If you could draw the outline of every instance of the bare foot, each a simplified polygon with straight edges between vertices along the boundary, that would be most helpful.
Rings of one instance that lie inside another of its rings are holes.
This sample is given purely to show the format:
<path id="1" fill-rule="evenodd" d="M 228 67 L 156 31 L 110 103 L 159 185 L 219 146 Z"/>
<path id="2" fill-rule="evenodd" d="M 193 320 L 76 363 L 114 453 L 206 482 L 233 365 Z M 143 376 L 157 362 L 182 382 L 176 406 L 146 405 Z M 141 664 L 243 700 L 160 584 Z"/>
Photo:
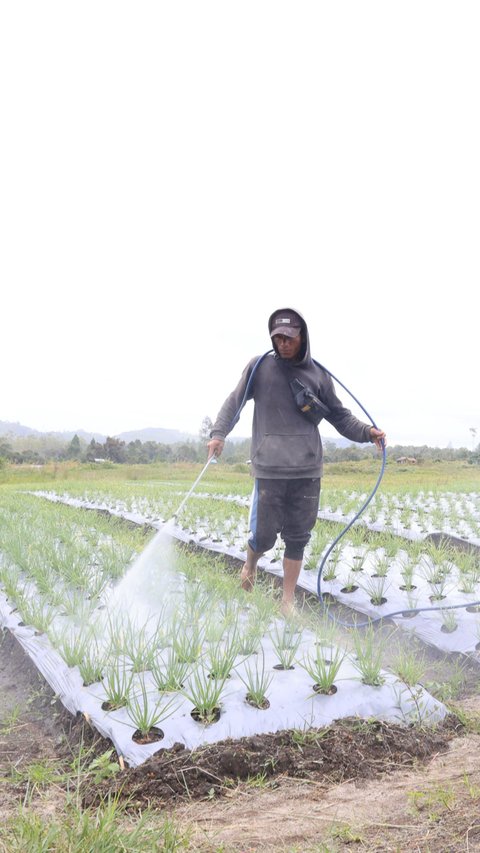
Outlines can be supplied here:
<path id="1" fill-rule="evenodd" d="M 256 576 L 256 570 L 251 571 L 247 566 L 245 563 L 241 571 L 240 577 L 242 589 L 249 592 L 253 590 L 255 584 Z"/>
<path id="2" fill-rule="evenodd" d="M 283 616 L 287 618 L 293 616 L 295 612 L 294 601 L 282 600 L 281 605 L 281 612 Z"/>

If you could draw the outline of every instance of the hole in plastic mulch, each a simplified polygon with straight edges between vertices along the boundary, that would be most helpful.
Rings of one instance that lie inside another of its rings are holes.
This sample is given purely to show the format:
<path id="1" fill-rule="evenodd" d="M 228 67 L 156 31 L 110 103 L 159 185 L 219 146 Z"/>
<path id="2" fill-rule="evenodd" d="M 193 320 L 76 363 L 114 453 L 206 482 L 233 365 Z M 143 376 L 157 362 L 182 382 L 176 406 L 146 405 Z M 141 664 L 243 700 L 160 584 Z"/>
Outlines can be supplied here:
<path id="1" fill-rule="evenodd" d="M 204 724 L 211 724 L 216 722 L 220 719 L 221 713 L 221 708 L 217 706 L 206 713 L 202 712 L 198 708 L 194 708 L 190 713 L 192 718 L 197 722 Z"/>
<path id="2" fill-rule="evenodd" d="M 250 694 L 246 694 L 246 700 L 247 704 L 257 709 L 262 710 L 266 710 L 271 706 L 269 701 L 265 696 L 261 702 L 254 701 Z"/>
<path id="3" fill-rule="evenodd" d="M 337 691 L 337 687 L 333 684 L 329 686 L 331 687 L 325 688 L 321 685 L 316 683 L 312 686 L 315 693 L 325 695 L 334 695 Z"/>
<path id="4" fill-rule="evenodd" d="M 132 736 L 132 740 L 136 743 L 140 745 L 145 745 L 157 742 L 163 739 L 165 733 L 160 729 L 154 726 L 147 733 L 143 732 L 143 733 L 138 730 L 135 731 Z"/>

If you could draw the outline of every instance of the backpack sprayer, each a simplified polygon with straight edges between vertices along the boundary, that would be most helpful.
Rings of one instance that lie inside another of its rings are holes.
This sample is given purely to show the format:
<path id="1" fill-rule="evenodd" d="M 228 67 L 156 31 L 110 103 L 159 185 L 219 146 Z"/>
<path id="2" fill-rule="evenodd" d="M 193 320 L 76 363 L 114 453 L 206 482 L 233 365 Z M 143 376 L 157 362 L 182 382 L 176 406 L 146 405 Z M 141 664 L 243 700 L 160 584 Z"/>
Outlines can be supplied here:
<path id="1" fill-rule="evenodd" d="M 330 617 L 328 608 L 325 604 L 321 589 L 322 573 L 327 560 L 339 542 L 365 510 L 377 492 L 384 474 L 386 462 L 386 447 L 382 439 L 382 456 L 381 469 L 373 489 L 356 514 L 333 541 L 322 558 L 318 568 L 317 583 L 317 598 Z M 289 383 L 295 401 L 299 409 L 312 421 L 318 425 L 322 418 L 328 417 L 329 409 L 305 386 L 299 380 L 294 378 Z M 409 612 L 419 612 L 458 609 L 470 606 L 480 606 L 480 601 L 454 605 L 407 608 L 376 617 L 370 617 L 364 622 L 347 623 L 338 619 L 334 620 L 344 627 L 364 627 L 383 620 Z M 263 359 L 275 351 L 269 350 L 256 361 L 249 377 L 243 398 L 237 412 L 232 420 L 229 431 L 233 428 L 238 421 L 243 408 L 249 398 L 249 392 L 256 371 Z M 350 390 L 330 371 L 324 365 L 313 359 L 314 363 L 328 374 L 334 381 L 338 383 L 357 404 L 367 417 L 373 426 L 378 429 L 374 420 L 365 408 Z"/>

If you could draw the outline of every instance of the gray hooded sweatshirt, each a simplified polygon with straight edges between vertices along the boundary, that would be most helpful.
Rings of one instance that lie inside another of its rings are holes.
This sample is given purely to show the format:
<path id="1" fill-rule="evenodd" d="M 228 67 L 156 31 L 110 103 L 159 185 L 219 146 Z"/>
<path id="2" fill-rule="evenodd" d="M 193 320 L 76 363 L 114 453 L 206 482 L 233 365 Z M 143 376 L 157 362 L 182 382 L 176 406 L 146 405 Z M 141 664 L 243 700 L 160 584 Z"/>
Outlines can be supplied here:
<path id="1" fill-rule="evenodd" d="M 289 382 L 296 377 L 315 394 L 329 410 L 326 420 L 342 435 L 352 441 L 363 443 L 371 441 L 370 432 L 371 426 L 359 420 L 343 405 L 336 395 L 332 379 L 326 371 L 314 362 L 311 356 L 307 324 L 301 314 L 295 309 L 279 308 L 270 316 L 268 325 L 271 332 L 273 317 L 284 310 L 294 311 L 301 318 L 302 344 L 298 359 L 293 362 L 280 358 L 276 351 L 266 354 L 258 365 L 259 356 L 251 359 L 245 368 L 237 386 L 224 402 L 210 433 L 211 438 L 225 439 L 237 421 L 239 413 L 252 372 L 257 364 L 247 398 L 254 400 L 251 452 L 252 473 L 257 478 L 289 479 L 321 477 L 323 472 L 323 457 L 322 444 L 318 427 L 301 412 L 296 403 Z"/>

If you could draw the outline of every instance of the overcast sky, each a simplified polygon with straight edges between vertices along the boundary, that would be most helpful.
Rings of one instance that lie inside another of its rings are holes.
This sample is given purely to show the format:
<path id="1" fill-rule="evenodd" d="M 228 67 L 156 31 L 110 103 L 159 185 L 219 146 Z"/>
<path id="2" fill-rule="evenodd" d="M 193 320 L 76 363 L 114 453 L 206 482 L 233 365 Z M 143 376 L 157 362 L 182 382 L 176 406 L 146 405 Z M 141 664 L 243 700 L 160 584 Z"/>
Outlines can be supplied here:
<path id="1" fill-rule="evenodd" d="M 1 235 L 0 420 L 17 421 L 40 430 L 90 430 L 110 434 L 145 427 L 169 427 L 197 433 L 205 416 L 214 417 L 249 359 L 270 349 L 267 318 L 276 307 L 297 307 L 308 321 L 313 355 L 347 385 L 394 444 L 470 447 L 480 442 L 479 357 L 480 111 L 480 3 L 435 1 L 253 2 L 120 2 L 34 1 L 0 5 L 1 139 Z M 249 435 L 251 412 L 248 408 L 235 431 Z M 340 387 L 338 396 L 358 414 L 364 417 Z"/>

